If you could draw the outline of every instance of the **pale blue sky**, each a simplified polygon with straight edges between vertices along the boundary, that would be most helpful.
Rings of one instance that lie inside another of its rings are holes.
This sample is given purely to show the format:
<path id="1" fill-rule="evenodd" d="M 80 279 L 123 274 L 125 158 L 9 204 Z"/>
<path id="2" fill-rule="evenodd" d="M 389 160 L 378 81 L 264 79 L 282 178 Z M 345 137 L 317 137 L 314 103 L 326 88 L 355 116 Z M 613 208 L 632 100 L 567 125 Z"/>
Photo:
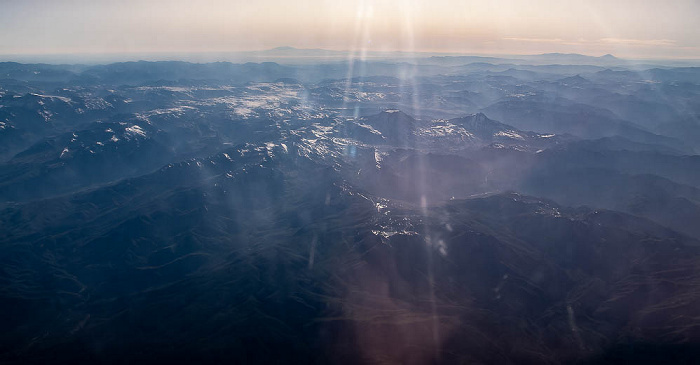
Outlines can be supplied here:
<path id="1" fill-rule="evenodd" d="M 381 51 L 386 50 L 456 52 L 479 54 L 525 54 L 551 52 L 573 52 L 596 55 L 611 53 L 622 57 L 645 58 L 700 58 L 700 1 L 602 0 L 579 1 L 549 0 L 530 1 L 508 0 L 485 1 L 429 0 L 302 0 L 298 1 L 276 0 L 189 0 L 0 0 L 0 54 L 111 53 L 134 52 L 225 52 L 263 49 L 286 45 L 304 48 Z"/>

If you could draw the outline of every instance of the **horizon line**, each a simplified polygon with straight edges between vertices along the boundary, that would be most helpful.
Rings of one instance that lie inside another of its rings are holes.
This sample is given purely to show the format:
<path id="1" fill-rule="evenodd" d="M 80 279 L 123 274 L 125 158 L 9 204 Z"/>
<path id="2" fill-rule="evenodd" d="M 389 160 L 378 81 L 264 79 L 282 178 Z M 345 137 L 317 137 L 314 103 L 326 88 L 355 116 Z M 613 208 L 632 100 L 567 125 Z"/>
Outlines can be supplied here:
<path id="1" fill-rule="evenodd" d="M 0 53 L 0 62 L 15 62 L 1 60 L 2 57 L 59 57 L 82 56 L 92 56 L 167 55 L 171 56 L 180 55 L 236 55 L 260 58 L 268 57 L 273 58 L 303 59 L 324 58 L 324 56 L 316 55 L 302 56 L 304 55 L 276 56 L 255 55 L 258 53 L 276 51 L 307 51 L 336 52 L 338 58 L 347 58 L 347 54 L 362 53 L 357 50 L 344 50 L 324 48 L 302 48 L 291 46 L 277 46 L 270 48 L 247 50 L 209 50 L 205 51 L 185 50 L 124 51 L 93 52 L 89 51 L 39 53 Z M 408 55 L 415 54 L 428 56 L 442 55 L 446 57 L 472 57 L 495 58 L 530 57 L 553 55 L 572 56 L 581 56 L 601 59 L 610 56 L 618 60 L 627 61 L 700 61 L 700 58 L 688 57 L 620 57 L 610 53 L 599 55 L 594 55 L 582 53 L 549 52 L 537 53 L 489 53 L 421 50 L 417 51 L 393 50 L 367 50 L 363 57 L 358 55 L 351 58 L 362 58 L 369 54 L 373 57 L 392 55 Z"/>

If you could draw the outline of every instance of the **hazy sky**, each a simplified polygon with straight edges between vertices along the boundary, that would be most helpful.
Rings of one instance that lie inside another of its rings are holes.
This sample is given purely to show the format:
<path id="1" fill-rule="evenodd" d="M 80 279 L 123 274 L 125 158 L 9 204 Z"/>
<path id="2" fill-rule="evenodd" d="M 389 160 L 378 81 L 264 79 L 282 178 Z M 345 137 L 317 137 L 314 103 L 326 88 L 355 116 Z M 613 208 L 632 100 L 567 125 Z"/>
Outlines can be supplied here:
<path id="1" fill-rule="evenodd" d="M 544 0 L 535 1 L 513 0 L 427 0 L 423 1 L 401 0 L 299 0 L 187 0 L 0 0 L 0 54 L 105 53 L 138 52 L 221 52 L 265 49 L 279 46 L 376 51 L 388 50 L 456 52 L 479 54 L 524 54 L 550 52 L 574 52 L 595 55 L 609 53 L 625 57 L 650 58 L 700 58 L 700 0 L 592 0 L 588 1 Z"/>

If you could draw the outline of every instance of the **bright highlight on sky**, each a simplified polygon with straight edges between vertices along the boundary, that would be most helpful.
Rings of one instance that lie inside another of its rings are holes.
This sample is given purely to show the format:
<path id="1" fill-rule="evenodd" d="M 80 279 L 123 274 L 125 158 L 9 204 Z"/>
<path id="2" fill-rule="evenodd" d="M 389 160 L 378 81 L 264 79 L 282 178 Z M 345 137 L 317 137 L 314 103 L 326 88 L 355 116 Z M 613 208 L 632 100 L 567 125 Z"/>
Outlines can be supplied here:
<path id="1" fill-rule="evenodd" d="M 196 0 L 0 0 L 0 54 L 124 53 L 129 52 L 229 52 L 266 49 L 281 46 L 340 50 L 442 52 L 478 54 L 529 54 L 555 52 L 601 55 L 608 53 L 627 58 L 700 58 L 700 0 L 591 0 L 587 1 L 551 0 L 526 1 L 522 0 L 423 0 Z"/>

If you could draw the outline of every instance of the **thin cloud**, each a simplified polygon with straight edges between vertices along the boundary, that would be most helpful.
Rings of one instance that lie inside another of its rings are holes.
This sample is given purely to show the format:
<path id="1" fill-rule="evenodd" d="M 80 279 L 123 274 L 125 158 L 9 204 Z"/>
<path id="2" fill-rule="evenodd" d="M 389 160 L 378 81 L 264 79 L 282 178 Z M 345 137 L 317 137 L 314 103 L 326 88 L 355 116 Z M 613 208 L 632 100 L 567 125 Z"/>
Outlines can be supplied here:
<path id="1" fill-rule="evenodd" d="M 676 46 L 676 40 L 662 39 L 635 39 L 613 38 L 604 38 L 599 41 L 604 43 L 611 44 L 619 44 L 633 46 Z"/>
<path id="2" fill-rule="evenodd" d="M 535 43 L 568 45 L 581 46 L 625 46 L 648 47 L 678 47 L 676 40 L 664 39 L 642 39 L 620 38 L 604 38 L 593 40 L 580 39 L 574 40 L 567 40 L 559 38 L 535 38 L 513 37 L 505 37 L 501 40 L 508 41 Z"/>
<path id="3" fill-rule="evenodd" d="M 511 37 L 505 37 L 507 38 L 503 38 L 503 40 L 511 41 L 524 42 L 545 43 L 562 43 L 566 42 L 562 39 L 558 38 L 531 38 Z"/>

